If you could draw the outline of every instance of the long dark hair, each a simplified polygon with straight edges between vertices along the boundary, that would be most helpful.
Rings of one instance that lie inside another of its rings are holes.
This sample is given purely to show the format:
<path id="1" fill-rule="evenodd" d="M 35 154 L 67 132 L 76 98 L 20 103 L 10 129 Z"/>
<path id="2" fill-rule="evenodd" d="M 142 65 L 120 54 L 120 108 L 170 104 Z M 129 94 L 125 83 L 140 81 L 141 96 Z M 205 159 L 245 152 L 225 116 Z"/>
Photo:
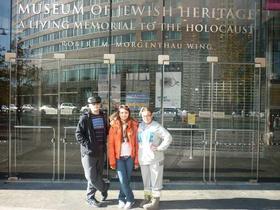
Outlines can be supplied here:
<path id="1" fill-rule="evenodd" d="M 128 111 L 129 115 L 126 121 L 128 122 L 129 121 L 132 119 L 131 116 L 131 112 L 128 106 L 126 105 L 120 105 L 117 112 L 117 119 L 119 120 L 121 127 L 121 129 L 123 129 L 123 124 L 124 124 L 120 118 L 120 109 L 124 109 L 124 110 Z M 129 140 L 127 135 L 127 131 L 125 131 L 125 136 L 123 136 L 124 132 L 122 131 L 122 140 L 123 142 L 125 137 L 127 140 L 128 142 Z M 127 127 L 126 128 L 127 130 Z"/>

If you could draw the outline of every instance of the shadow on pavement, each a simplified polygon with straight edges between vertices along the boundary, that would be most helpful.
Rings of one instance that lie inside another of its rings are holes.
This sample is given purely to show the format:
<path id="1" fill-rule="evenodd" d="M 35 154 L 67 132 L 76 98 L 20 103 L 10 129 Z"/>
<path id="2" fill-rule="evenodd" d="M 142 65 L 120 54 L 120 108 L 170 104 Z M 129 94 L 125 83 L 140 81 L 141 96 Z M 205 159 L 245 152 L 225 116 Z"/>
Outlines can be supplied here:
<path id="1" fill-rule="evenodd" d="M 273 200 L 257 198 L 233 198 L 231 199 L 203 199 L 191 200 L 187 200 L 161 201 L 160 204 L 160 209 L 280 209 L 280 200 Z"/>
<path id="2" fill-rule="evenodd" d="M 231 182 L 233 183 L 216 183 L 208 184 L 210 183 L 192 182 L 189 183 L 187 182 L 178 183 L 174 182 L 164 184 L 164 190 L 169 190 L 173 191 L 180 190 L 186 190 L 190 191 L 195 190 L 222 190 L 226 191 L 241 190 L 271 190 L 280 191 L 280 183 L 247 183 L 241 182 L 237 183 Z M 43 190 L 41 189 L 48 190 L 85 190 L 87 185 L 85 179 L 83 180 L 74 180 L 66 182 L 62 181 L 61 182 L 45 181 L 40 180 L 36 181 L 23 181 L 21 180 L 8 182 L 7 180 L 0 180 L 0 189 L 26 190 Z M 142 182 L 132 182 L 131 184 L 133 190 L 143 190 L 143 186 Z M 111 180 L 110 190 L 119 190 L 119 183 L 115 180 Z"/>

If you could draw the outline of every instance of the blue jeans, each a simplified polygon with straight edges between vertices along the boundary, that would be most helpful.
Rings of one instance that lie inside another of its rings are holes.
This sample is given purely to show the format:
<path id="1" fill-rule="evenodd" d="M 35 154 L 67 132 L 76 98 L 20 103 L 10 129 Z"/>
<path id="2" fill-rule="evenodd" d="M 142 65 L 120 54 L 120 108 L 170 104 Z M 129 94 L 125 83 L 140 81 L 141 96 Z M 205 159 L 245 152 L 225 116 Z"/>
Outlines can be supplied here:
<path id="1" fill-rule="evenodd" d="M 120 157 L 120 159 L 117 159 L 117 172 L 120 184 L 120 190 L 118 199 L 124 202 L 133 202 L 134 200 L 134 196 L 132 190 L 130 186 L 131 174 L 133 170 L 133 161 L 131 157 L 123 158 L 125 157 Z"/>

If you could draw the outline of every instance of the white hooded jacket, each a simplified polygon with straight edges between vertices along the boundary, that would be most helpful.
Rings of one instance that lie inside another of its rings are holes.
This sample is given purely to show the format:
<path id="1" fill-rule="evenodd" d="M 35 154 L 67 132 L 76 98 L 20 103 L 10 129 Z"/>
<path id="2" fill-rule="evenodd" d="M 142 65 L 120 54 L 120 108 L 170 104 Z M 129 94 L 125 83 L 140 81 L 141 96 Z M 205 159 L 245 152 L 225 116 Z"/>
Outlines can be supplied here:
<path id="1" fill-rule="evenodd" d="M 143 122 L 140 123 L 138 130 L 138 141 L 139 145 L 138 156 L 139 164 L 142 165 L 146 165 L 156 163 L 164 160 L 164 151 L 168 148 L 172 141 L 172 137 L 168 131 L 158 123 L 155 121 L 153 121 L 148 125 Z M 156 152 L 151 150 L 151 146 L 152 144 L 157 147 L 157 148 Z"/>

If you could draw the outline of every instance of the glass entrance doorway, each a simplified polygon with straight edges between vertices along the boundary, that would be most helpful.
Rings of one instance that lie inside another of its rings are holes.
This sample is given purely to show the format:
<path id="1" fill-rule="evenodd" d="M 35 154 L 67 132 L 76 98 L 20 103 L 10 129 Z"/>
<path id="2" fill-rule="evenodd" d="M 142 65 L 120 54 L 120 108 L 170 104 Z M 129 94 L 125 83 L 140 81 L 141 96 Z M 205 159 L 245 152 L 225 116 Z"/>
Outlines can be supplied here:
<path id="1" fill-rule="evenodd" d="M 80 160 L 80 152 L 74 136 L 75 127 L 81 115 L 88 111 L 87 98 L 95 94 L 101 96 L 103 103 L 102 109 L 109 114 L 113 113 L 122 103 L 128 105 L 132 111 L 132 116 L 140 121 L 139 113 L 140 107 L 147 106 L 154 108 L 154 119 L 162 124 L 169 130 L 173 137 L 173 141 L 166 153 L 164 180 L 171 180 L 219 181 L 228 180 L 241 180 L 245 181 L 258 179 L 259 162 L 263 155 L 263 141 L 261 137 L 265 127 L 264 108 L 262 100 L 264 96 L 266 87 L 262 71 L 250 63 L 217 63 L 177 61 L 170 61 L 169 65 L 159 65 L 158 61 L 124 60 L 117 59 L 114 64 L 104 64 L 104 60 L 78 59 L 33 59 L 29 60 L 17 60 L 15 64 L 11 65 L 10 101 L 9 112 L 10 124 L 7 159 L 2 163 L 8 165 L 8 177 L 60 180 L 83 179 L 83 172 Z M 140 171 L 134 171 L 134 179 L 140 179 Z M 109 171 L 109 177 L 115 177 L 114 171 Z"/>
<path id="2" fill-rule="evenodd" d="M 86 102 L 88 97 L 95 94 L 101 95 L 104 99 L 108 97 L 108 76 L 107 65 L 100 61 L 88 60 L 34 59 L 29 60 L 17 60 L 11 67 L 11 81 L 10 85 L 11 91 L 10 104 L 10 133 L 9 156 L 9 177 L 17 177 L 23 179 L 46 179 L 57 180 L 69 178 L 82 178 L 83 174 L 80 157 L 79 145 L 76 143 L 74 134 L 75 128 L 81 114 L 87 112 Z M 104 110 L 108 105 L 108 101 L 104 100 Z"/>

